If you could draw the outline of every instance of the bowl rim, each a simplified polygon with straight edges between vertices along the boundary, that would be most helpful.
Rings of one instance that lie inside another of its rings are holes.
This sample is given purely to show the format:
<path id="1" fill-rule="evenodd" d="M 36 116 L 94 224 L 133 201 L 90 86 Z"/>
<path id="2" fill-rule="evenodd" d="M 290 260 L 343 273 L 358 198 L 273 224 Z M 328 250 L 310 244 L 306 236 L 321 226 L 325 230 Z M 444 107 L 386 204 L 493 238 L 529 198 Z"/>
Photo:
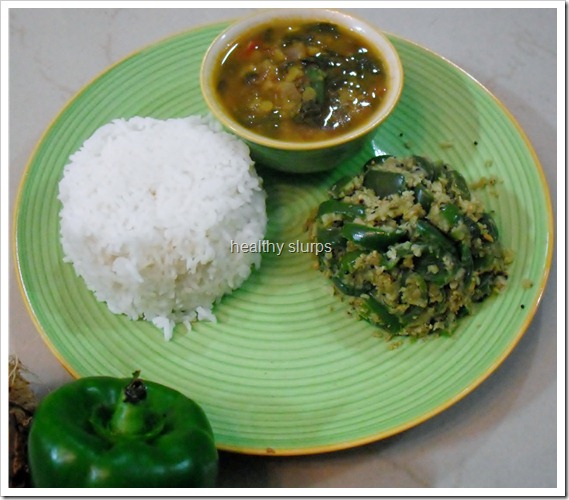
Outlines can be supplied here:
<path id="1" fill-rule="evenodd" d="M 396 106 L 403 91 L 404 73 L 399 54 L 384 32 L 354 15 L 339 10 L 318 8 L 274 8 L 255 12 L 236 19 L 213 40 L 206 51 L 200 67 L 200 83 L 202 94 L 211 114 L 226 128 L 244 140 L 265 147 L 283 150 L 306 151 L 328 148 L 342 145 L 362 137 L 376 129 L 389 116 Z M 223 51 L 229 48 L 232 41 L 244 31 L 257 24 L 269 24 L 271 19 L 286 17 L 304 19 L 317 17 L 334 22 L 366 39 L 372 35 L 374 46 L 380 53 L 388 69 L 389 86 L 388 92 L 381 105 L 367 120 L 354 129 L 328 139 L 304 142 L 298 141 L 286 141 L 267 137 L 252 131 L 241 125 L 227 114 L 216 98 L 211 81 L 214 74 L 211 70 Z"/>

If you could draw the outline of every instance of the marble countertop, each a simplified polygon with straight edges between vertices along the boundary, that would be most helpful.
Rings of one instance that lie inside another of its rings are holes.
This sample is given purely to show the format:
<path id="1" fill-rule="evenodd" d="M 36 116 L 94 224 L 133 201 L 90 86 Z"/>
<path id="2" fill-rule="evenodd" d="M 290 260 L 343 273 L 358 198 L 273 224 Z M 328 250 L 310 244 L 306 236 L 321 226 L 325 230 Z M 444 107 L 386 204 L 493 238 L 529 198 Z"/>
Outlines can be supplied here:
<path id="1" fill-rule="evenodd" d="M 340 452 L 300 457 L 261 457 L 222 453 L 220 486 L 229 488 L 246 487 L 280 488 L 284 487 L 421 488 L 551 488 L 563 480 L 557 477 L 557 268 L 555 254 L 550 278 L 537 314 L 523 338 L 505 362 L 475 391 L 444 412 L 418 426 L 383 441 Z M 70 98 L 106 68 L 142 47 L 190 27 L 236 16 L 253 9 L 201 8 L 173 9 L 9 9 L 10 44 L 9 94 L 9 189 L 11 213 L 25 166 L 42 133 Z M 556 214 L 557 158 L 557 9 L 492 9 L 483 8 L 391 9 L 347 9 L 388 31 L 423 45 L 463 68 L 488 89 L 509 109 L 531 140 L 543 167 Z M 11 260 L 9 300 L 9 347 L 42 381 L 36 388 L 42 394 L 72 379 L 40 338 L 23 302 Z"/>

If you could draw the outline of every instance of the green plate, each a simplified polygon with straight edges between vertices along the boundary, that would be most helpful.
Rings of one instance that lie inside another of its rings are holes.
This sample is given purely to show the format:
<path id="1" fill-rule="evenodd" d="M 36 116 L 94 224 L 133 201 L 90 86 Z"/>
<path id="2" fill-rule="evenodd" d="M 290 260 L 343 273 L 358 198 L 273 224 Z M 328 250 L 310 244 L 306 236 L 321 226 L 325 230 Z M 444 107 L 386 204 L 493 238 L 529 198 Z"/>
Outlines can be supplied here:
<path id="1" fill-rule="evenodd" d="M 260 168 L 268 195 L 269 224 L 266 239 L 288 244 L 282 255 L 264 253 L 261 269 L 250 277 L 241 289 L 224 299 L 215 308 L 218 324 L 198 323 L 190 333 L 179 327 L 169 343 L 153 325 L 112 314 L 89 292 L 68 263 L 64 265 L 59 238 L 57 186 L 67 159 L 98 127 L 117 117 L 148 116 L 163 118 L 206 113 L 198 82 L 199 64 L 208 45 L 226 24 L 216 24 L 169 38 L 128 57 L 95 79 L 64 108 L 37 145 L 24 176 L 17 204 L 15 241 L 21 288 L 39 332 L 62 364 L 76 377 L 98 374 L 125 376 L 140 368 L 143 376 L 181 390 L 203 406 L 211 420 L 219 449 L 256 454 L 307 454 L 347 448 L 393 435 L 438 414 L 471 391 L 495 370 L 520 339 L 534 315 L 548 275 L 552 253 L 553 218 L 547 185 L 537 158 L 526 136 L 506 109 L 476 81 L 448 61 L 408 41 L 390 36 L 403 61 L 406 79 L 400 104 L 366 149 L 335 172 L 302 177 L 287 176 Z M 503 241 L 516 255 L 506 292 L 484 303 L 474 316 L 464 319 L 454 336 L 394 346 L 378 338 L 373 327 L 348 315 L 345 306 L 332 293 L 331 284 L 316 271 L 312 255 L 287 246 L 308 241 L 303 226 L 310 213 L 326 195 L 326 189 L 344 173 L 353 171 L 372 155 L 382 152 L 403 155 L 414 153 L 446 160 L 472 181 L 483 176 L 497 178 L 497 184 L 478 192 L 488 208 L 494 210 Z"/>

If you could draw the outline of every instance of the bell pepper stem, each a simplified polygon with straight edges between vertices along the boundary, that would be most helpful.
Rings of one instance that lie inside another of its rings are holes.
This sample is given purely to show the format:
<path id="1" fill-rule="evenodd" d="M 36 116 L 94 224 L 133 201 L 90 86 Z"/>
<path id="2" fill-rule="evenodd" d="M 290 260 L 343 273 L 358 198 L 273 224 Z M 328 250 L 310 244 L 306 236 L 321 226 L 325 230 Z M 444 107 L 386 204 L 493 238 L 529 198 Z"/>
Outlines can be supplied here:
<path id="1" fill-rule="evenodd" d="M 135 404 L 147 398 L 147 390 L 144 382 L 139 378 L 140 372 L 139 370 L 133 373 L 133 378 L 130 383 L 126 387 L 124 392 L 125 396 L 124 402 L 127 402 Z"/>
<path id="2" fill-rule="evenodd" d="M 147 396 L 147 389 L 144 383 L 139 377 L 140 371 L 133 372 L 133 378 L 124 389 L 124 399 L 118 402 L 110 421 L 110 427 L 113 433 L 125 435 L 140 435 L 145 434 L 152 430 L 152 419 L 149 419 L 149 411 L 143 403 Z"/>

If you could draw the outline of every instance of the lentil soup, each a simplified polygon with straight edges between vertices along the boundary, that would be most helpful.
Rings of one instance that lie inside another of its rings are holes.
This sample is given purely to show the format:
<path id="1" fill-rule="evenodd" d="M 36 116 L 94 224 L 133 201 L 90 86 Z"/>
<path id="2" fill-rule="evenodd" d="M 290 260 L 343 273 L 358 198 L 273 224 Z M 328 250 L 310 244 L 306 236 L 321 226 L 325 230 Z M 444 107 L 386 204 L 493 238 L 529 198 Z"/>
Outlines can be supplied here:
<path id="1" fill-rule="evenodd" d="M 293 22 L 284 19 L 281 24 L 260 27 L 235 40 L 222 56 L 215 80 L 217 93 L 224 106 L 237 122 L 248 129 L 272 139 L 303 142 L 324 140 L 349 131 L 367 119 L 377 108 L 387 90 L 385 64 L 357 34 L 328 22 Z"/>

